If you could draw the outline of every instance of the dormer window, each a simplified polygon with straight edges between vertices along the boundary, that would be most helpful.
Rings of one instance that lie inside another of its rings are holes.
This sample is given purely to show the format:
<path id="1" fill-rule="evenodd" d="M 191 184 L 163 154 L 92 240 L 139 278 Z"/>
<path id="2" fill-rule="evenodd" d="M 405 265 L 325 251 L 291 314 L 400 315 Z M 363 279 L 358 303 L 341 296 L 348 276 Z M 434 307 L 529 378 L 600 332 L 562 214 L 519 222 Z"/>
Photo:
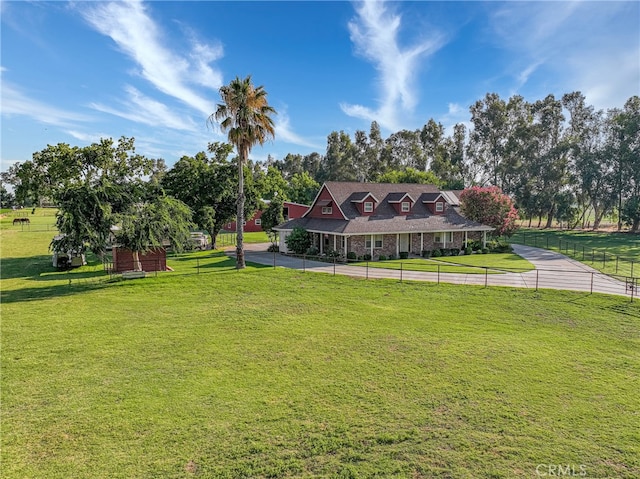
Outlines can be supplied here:
<path id="1" fill-rule="evenodd" d="M 367 202 L 364 202 L 364 211 L 365 213 L 369 213 L 373 212 L 373 202 L 369 201 L 365 201 Z"/>
<path id="2" fill-rule="evenodd" d="M 442 202 L 436 202 L 435 209 L 436 212 L 443 212 L 444 210 L 444 203 Z"/>
<path id="3" fill-rule="evenodd" d="M 410 202 L 406 201 L 405 201 L 401 203 L 401 212 L 409 212 L 410 210 Z"/>
<path id="4" fill-rule="evenodd" d="M 322 209 L 322 214 L 324 215 L 328 215 L 332 214 L 332 207 L 330 206 L 323 206 Z"/>

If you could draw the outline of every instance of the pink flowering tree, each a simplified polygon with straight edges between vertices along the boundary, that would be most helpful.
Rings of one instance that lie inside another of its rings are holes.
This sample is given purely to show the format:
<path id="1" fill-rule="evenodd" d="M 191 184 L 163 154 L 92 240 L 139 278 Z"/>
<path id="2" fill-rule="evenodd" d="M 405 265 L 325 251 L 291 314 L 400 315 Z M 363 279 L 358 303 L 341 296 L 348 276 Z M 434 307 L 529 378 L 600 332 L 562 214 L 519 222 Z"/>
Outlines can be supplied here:
<path id="1" fill-rule="evenodd" d="M 468 219 L 496 228 L 492 235 L 509 237 L 514 234 L 518 227 L 516 221 L 518 218 L 518 212 L 514 206 L 513 201 L 508 195 L 504 194 L 500 188 L 495 187 L 473 187 L 465 189 L 461 194 L 460 198 L 462 214 Z"/>

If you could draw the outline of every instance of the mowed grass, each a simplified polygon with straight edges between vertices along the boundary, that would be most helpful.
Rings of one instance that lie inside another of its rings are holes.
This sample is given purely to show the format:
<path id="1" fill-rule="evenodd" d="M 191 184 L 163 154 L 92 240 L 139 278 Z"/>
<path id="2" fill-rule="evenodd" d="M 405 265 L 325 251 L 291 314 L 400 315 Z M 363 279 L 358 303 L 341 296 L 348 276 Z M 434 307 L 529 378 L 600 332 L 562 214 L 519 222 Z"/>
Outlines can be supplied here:
<path id="1" fill-rule="evenodd" d="M 477 254 L 448 257 L 431 258 L 432 260 L 447 263 L 451 263 L 468 266 L 484 268 L 490 268 L 496 270 L 510 272 L 518 272 L 529 271 L 535 269 L 534 265 L 516 254 L 510 253 L 492 253 L 488 254 Z"/>
<path id="2" fill-rule="evenodd" d="M 521 272 L 536 269 L 530 262 L 515 254 L 509 253 L 492 253 L 490 254 L 478 254 L 458 256 L 449 256 L 434 258 L 414 258 L 352 263 L 353 265 L 398 270 L 447 273 L 470 274 L 485 274 L 487 269 L 489 274 L 498 274 L 502 272 Z"/>
<path id="3" fill-rule="evenodd" d="M 7 478 L 254 477 L 444 477 L 448 478 L 535 477 L 538 464 L 583 465 L 588 477 L 634 478 L 640 476 L 640 305 L 619 297 L 570 293 L 354 279 L 268 268 L 227 269 L 226 257 L 205 251 L 222 266 L 212 274 L 170 276 L 112 283 L 67 284 L 63 279 L 41 279 L 53 269 L 37 258 L 46 255 L 36 237 L 31 248 L 23 246 L 30 234 L 2 230 L 2 475 Z M 5 251 L 31 266 L 5 276 Z"/>

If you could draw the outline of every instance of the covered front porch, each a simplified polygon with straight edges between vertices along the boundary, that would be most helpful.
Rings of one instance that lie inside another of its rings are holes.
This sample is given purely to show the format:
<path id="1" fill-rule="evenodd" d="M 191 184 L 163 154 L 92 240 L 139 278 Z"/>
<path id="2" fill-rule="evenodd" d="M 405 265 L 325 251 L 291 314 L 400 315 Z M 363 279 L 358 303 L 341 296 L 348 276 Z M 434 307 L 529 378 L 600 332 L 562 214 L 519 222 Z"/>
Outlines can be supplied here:
<path id="1" fill-rule="evenodd" d="M 486 231 L 444 231 L 440 232 L 398 233 L 355 235 L 336 234 L 319 232 L 310 232 L 313 247 L 322 255 L 336 253 L 347 258 L 348 253 L 354 253 L 358 258 L 369 254 L 372 259 L 381 256 L 394 256 L 399 257 L 401 253 L 420 255 L 426 250 L 443 249 L 449 248 L 454 249 L 461 249 L 471 240 L 475 240 L 477 236 L 481 237 L 483 247 L 486 247 Z"/>

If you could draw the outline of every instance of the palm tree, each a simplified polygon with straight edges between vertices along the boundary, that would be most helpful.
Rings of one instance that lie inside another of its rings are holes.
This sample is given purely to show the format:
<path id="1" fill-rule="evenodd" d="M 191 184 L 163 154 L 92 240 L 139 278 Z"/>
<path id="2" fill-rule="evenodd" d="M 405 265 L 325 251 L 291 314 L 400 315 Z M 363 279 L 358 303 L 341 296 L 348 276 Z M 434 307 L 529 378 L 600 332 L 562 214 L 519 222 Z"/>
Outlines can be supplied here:
<path id="1" fill-rule="evenodd" d="M 249 154 L 253 146 L 257 144 L 263 145 L 266 140 L 275 136 L 274 123 L 270 115 L 276 114 L 275 109 L 268 105 L 267 98 L 267 93 L 262 86 L 254 87 L 251 80 L 251 75 L 242 80 L 237 77 L 219 90 L 223 103 L 217 105 L 216 112 L 209 117 L 209 122 L 220 121 L 221 130 L 228 133 L 228 141 L 236 147 L 238 158 L 238 191 L 236 229 L 237 234 L 236 265 L 237 270 L 245 268 L 245 264 L 243 244 L 243 231 L 245 198 L 244 189 L 244 175 L 243 168 L 247 163 Z"/>

